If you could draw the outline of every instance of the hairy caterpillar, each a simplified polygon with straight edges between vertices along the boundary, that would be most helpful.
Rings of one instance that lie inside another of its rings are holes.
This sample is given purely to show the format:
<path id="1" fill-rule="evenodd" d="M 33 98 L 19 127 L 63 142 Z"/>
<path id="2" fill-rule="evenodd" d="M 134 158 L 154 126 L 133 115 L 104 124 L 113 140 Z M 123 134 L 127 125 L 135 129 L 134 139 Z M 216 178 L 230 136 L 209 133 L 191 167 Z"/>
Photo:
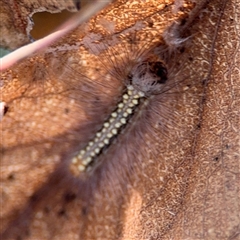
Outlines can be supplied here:
<path id="1" fill-rule="evenodd" d="M 103 149 L 107 147 L 114 138 L 120 133 L 120 129 L 125 127 L 125 126 L 138 107 L 141 101 L 145 100 L 143 99 L 155 92 L 161 93 L 158 86 L 165 83 L 167 79 L 167 70 L 162 63 L 158 61 L 154 62 L 146 59 L 142 59 L 140 63 L 136 63 L 137 65 L 132 68 L 129 72 L 126 77 L 128 81 L 127 86 L 123 93 L 122 98 L 115 111 L 111 115 L 108 121 L 104 122 L 102 129 L 98 132 L 93 140 L 89 142 L 85 149 L 80 151 L 72 160 L 72 165 L 77 167 L 78 171 L 83 171 L 87 170 L 99 153 L 103 151 Z"/>
<path id="2" fill-rule="evenodd" d="M 148 109 L 154 95 L 159 95 L 161 99 L 172 91 L 181 81 L 175 79 L 171 79 L 171 73 L 169 83 L 168 82 L 168 67 L 170 67 L 170 71 L 174 71 L 174 66 L 171 66 L 171 63 L 165 63 L 164 60 L 169 61 L 170 57 L 165 55 L 169 54 L 166 49 L 164 50 L 162 55 L 157 56 L 154 50 L 158 49 L 167 48 L 166 44 L 163 42 L 159 44 L 143 43 L 146 48 L 141 49 L 137 44 L 136 36 L 129 36 L 121 41 L 123 41 L 120 45 L 125 49 L 123 54 L 115 47 L 109 50 L 106 56 L 106 61 L 101 59 L 102 68 L 105 67 L 106 75 L 100 76 L 95 82 L 100 82 L 103 92 L 110 87 L 106 83 L 105 78 L 109 77 L 109 85 L 120 84 L 120 92 L 118 97 L 114 97 L 116 103 L 112 105 L 112 112 L 106 114 L 105 120 L 101 125 L 97 124 L 99 130 L 92 133 L 92 137 L 83 149 L 79 150 L 72 158 L 70 165 L 71 172 L 75 175 L 82 175 L 79 173 L 95 169 L 95 161 L 98 166 L 98 158 L 103 160 L 109 147 L 111 148 L 112 143 L 118 144 L 118 136 L 127 129 L 125 134 L 128 135 L 129 128 L 135 131 L 131 124 L 135 125 L 134 120 L 135 115 L 139 115 L 138 118 L 141 125 L 141 119 L 145 108 Z M 164 112 L 169 116 L 164 116 L 165 119 L 169 118 L 168 124 L 175 122 L 174 118 L 174 114 L 167 110 L 164 103 L 160 103 Z M 166 131 L 167 125 L 162 119 L 162 132 Z M 93 81 L 90 79 L 86 79 L 86 82 Z M 80 73 L 78 74 L 84 78 L 86 77 Z M 78 97 L 81 98 L 81 90 Z M 94 104 L 91 108 L 95 109 Z M 100 110 L 103 107 L 99 105 Z M 160 110 L 159 115 L 162 115 Z M 111 62 L 108 61 L 112 58 Z M 74 85 L 75 88 L 79 88 Z"/>

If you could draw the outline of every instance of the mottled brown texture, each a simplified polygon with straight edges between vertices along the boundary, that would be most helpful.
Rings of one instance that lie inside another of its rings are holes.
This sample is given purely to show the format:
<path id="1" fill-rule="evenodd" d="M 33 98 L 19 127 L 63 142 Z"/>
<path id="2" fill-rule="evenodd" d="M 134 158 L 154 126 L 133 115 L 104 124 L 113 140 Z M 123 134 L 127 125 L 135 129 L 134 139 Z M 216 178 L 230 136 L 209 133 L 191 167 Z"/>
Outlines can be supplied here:
<path id="1" fill-rule="evenodd" d="M 173 52 L 174 57 L 168 60 L 170 82 L 180 82 L 171 93 L 151 98 L 148 107 L 136 116 L 136 124 L 122 135 L 109 152 L 103 156 L 103 165 L 86 182 L 82 179 L 76 180 L 67 172 L 67 163 L 73 151 L 79 148 L 76 144 L 87 142 L 111 109 L 119 90 L 116 85 L 105 89 L 107 79 L 99 80 L 99 72 L 105 77 L 106 71 L 99 59 L 107 66 L 108 53 L 104 52 L 104 47 L 114 45 L 119 38 L 119 32 L 136 32 L 136 21 L 141 26 L 137 31 L 147 43 L 147 38 L 160 42 L 162 33 L 176 20 L 188 15 L 176 12 L 180 2 L 172 6 L 170 0 L 165 7 L 157 2 L 140 6 L 138 1 L 134 11 L 127 11 L 135 5 L 119 1 L 103 14 L 99 14 L 79 35 L 73 34 L 47 50 L 46 54 L 23 62 L 15 68 L 4 73 L 1 78 L 4 82 L 2 99 L 9 104 L 9 110 L 1 123 L 3 138 L 1 144 L 2 155 L 1 162 L 1 228 L 3 239 L 209 239 L 239 239 L 239 159 L 240 127 L 239 118 L 240 94 L 239 53 L 240 31 L 239 20 L 240 14 L 239 1 L 214 0 L 209 3 L 193 22 L 187 17 L 188 32 L 184 31 L 191 36 L 180 51 Z M 115 19 L 116 39 L 105 42 L 101 36 L 109 36 L 100 23 L 108 24 Z M 89 86 L 77 72 L 88 74 L 92 79 Z M 83 48 L 89 45 L 89 50 L 102 52 L 98 59 Z M 96 50 L 90 41 L 100 36 L 100 44 Z M 143 19 L 149 23 L 148 27 L 141 27 Z M 86 33 L 87 45 L 81 40 Z M 161 47 L 156 49 L 157 53 L 164 51 Z M 99 23 L 93 31 L 95 20 Z M 193 5 L 183 11 L 190 11 Z M 196 6 L 202 6 L 200 1 Z"/>

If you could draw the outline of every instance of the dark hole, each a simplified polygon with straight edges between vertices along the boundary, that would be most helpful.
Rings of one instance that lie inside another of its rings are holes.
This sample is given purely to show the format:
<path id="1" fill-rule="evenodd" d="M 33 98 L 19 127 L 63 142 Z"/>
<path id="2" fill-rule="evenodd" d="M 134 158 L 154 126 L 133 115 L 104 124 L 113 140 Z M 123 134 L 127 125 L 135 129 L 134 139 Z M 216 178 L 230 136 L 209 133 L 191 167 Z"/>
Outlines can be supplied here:
<path id="1" fill-rule="evenodd" d="M 33 29 L 32 29 L 30 33 L 32 38 L 34 39 L 38 39 L 42 38 L 55 31 L 57 27 L 58 27 L 62 24 L 68 19 L 75 14 L 66 10 L 61 11 L 63 12 L 55 13 L 51 13 L 46 11 L 42 12 L 38 12 L 34 14 L 33 13 L 32 19 L 34 23 Z"/>

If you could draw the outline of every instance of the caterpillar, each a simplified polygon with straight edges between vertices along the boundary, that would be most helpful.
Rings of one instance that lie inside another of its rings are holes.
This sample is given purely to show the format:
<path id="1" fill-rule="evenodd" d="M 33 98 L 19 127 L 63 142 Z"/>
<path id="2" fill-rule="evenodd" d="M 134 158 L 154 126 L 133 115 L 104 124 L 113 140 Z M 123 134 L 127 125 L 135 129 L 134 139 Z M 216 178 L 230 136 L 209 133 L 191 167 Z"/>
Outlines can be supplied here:
<path id="1" fill-rule="evenodd" d="M 89 169 L 89 165 L 91 165 L 96 157 L 109 145 L 113 138 L 117 136 L 121 130 L 127 123 L 138 107 L 144 99 L 147 96 L 151 95 L 153 91 L 157 92 L 158 85 L 161 85 L 165 83 L 167 79 L 167 70 L 161 62 L 153 62 L 149 60 L 144 61 L 139 63 L 127 74 L 128 81 L 127 86 L 123 93 L 122 98 L 115 111 L 111 113 L 111 117 L 104 123 L 102 129 L 96 133 L 95 138 L 89 142 L 85 149 L 81 150 L 72 160 L 72 166 L 75 166 L 80 172 Z"/>

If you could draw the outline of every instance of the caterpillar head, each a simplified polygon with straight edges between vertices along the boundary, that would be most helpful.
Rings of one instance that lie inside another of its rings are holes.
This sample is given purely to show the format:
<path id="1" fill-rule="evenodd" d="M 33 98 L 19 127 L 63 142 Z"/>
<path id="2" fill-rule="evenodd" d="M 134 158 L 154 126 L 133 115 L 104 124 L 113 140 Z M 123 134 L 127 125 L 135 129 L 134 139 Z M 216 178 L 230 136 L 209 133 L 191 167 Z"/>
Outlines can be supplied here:
<path id="1" fill-rule="evenodd" d="M 163 62 L 159 61 L 146 60 L 139 63 L 134 66 L 130 72 L 129 77 L 130 84 L 132 84 L 134 88 L 145 93 L 147 95 L 146 96 L 159 93 L 165 84 L 168 78 L 168 72 L 166 67 Z"/>

